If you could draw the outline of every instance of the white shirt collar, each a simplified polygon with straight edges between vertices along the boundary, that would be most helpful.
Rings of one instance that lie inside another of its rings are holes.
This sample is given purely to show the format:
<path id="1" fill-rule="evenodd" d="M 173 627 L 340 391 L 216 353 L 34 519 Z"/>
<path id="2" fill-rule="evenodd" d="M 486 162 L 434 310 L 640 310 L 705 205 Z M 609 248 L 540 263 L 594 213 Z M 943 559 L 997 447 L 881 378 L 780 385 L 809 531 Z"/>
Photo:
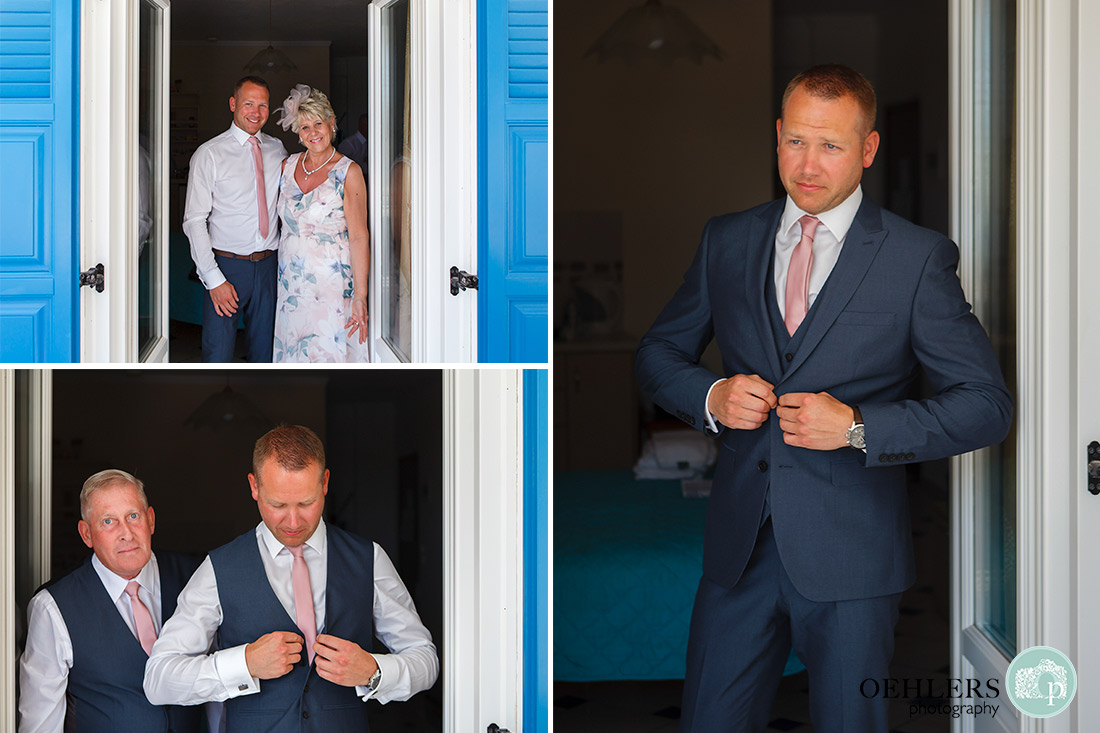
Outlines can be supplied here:
<path id="1" fill-rule="evenodd" d="M 282 551 L 287 548 L 280 542 L 262 520 L 257 528 L 264 546 L 272 559 Z M 323 555 L 327 539 L 327 531 L 325 522 L 322 518 L 312 536 L 304 543 Z"/>
<path id="2" fill-rule="evenodd" d="M 857 185 L 856 189 L 840 204 L 829 210 L 815 215 L 834 237 L 839 242 L 843 242 L 862 202 L 863 197 L 861 185 Z M 779 231 L 781 235 L 788 233 L 807 212 L 800 209 L 788 194 L 780 225 Z"/>
<path id="3" fill-rule="evenodd" d="M 248 140 L 251 136 L 234 122 L 230 126 L 230 131 L 237 142 L 242 146 L 248 144 Z M 262 147 L 263 142 L 262 131 L 258 131 L 255 137 Z"/>
<path id="4" fill-rule="evenodd" d="M 109 569 L 99 560 L 98 556 L 92 555 L 92 565 L 112 600 L 117 602 L 124 593 L 126 587 L 130 581 L 118 575 Z M 152 595 L 158 591 L 155 581 L 157 574 L 157 567 L 155 555 L 151 552 L 150 559 L 134 579 L 138 581 L 139 585 Z"/>

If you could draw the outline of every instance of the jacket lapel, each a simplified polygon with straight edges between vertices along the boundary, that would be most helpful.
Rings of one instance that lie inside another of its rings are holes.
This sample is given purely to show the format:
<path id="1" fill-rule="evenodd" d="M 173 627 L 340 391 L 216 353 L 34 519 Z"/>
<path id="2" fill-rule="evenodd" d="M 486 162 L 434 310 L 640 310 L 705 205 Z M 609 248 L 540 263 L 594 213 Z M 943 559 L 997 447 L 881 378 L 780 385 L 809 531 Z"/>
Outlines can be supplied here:
<path id="1" fill-rule="evenodd" d="M 882 227 L 880 208 L 865 197 L 848 232 L 839 258 L 827 280 L 826 285 L 813 306 L 815 313 L 809 324 L 809 328 L 789 368 L 780 381 L 786 381 L 806 360 L 831 327 L 854 294 L 878 252 L 887 233 Z"/>
<path id="2" fill-rule="evenodd" d="M 749 245 L 747 246 L 746 279 L 745 287 L 748 301 L 753 309 L 753 320 L 768 363 L 770 373 L 766 377 L 770 382 L 780 378 L 782 370 L 778 354 L 778 347 L 771 327 L 770 318 L 766 301 L 766 281 L 774 254 L 776 233 L 783 210 L 785 199 L 780 199 L 771 206 L 765 209 L 754 217 L 749 234 Z"/>

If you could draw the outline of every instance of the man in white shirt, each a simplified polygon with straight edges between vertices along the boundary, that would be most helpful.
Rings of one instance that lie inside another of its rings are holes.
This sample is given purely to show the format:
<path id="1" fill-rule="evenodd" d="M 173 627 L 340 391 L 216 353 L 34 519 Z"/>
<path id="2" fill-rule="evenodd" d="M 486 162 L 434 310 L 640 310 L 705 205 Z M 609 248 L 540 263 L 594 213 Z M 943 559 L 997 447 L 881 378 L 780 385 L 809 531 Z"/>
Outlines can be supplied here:
<path id="1" fill-rule="evenodd" d="M 365 176 L 367 172 L 367 159 L 368 145 L 367 141 L 368 125 L 368 114 L 361 114 L 358 121 L 358 129 L 356 133 L 343 140 L 338 147 L 339 152 L 360 165 Z"/>
<path id="2" fill-rule="evenodd" d="M 300 731 L 368 730 L 365 701 L 404 700 L 434 684 L 440 670 L 436 649 L 405 587 L 385 552 L 378 545 L 322 521 L 329 476 L 322 444 L 313 432 L 301 426 L 281 426 L 265 434 L 256 444 L 249 481 L 263 521 L 257 527 L 209 554 L 180 596 L 177 612 L 166 624 L 147 665 L 144 687 L 151 702 L 190 705 L 208 700 L 225 700 L 226 730 Z M 368 653 L 375 635 L 392 653 Z M 217 634 L 219 651 L 205 653 Z"/>
<path id="3" fill-rule="evenodd" d="M 82 518 L 78 524 L 79 534 L 95 554 L 77 570 L 39 590 L 29 604 L 28 641 L 20 662 L 19 733 L 59 733 L 63 730 L 115 732 L 121 730 L 197 732 L 201 725 L 199 708 L 159 707 L 148 702 L 142 688 L 145 663 L 163 618 L 174 612 L 177 595 L 198 565 L 198 559 L 172 553 L 152 554 L 151 545 L 155 516 L 146 499 L 142 482 L 126 472 L 106 469 L 87 479 L 80 496 Z"/>
<path id="4" fill-rule="evenodd" d="M 203 362 L 231 362 L 236 338 L 238 312 L 243 312 L 248 361 L 254 363 L 272 362 L 277 284 L 278 221 L 276 208 L 282 164 L 287 155 L 281 140 L 260 132 L 269 117 L 269 91 L 267 83 L 259 77 L 247 76 L 238 81 L 228 103 L 234 119 L 227 131 L 201 145 L 191 158 L 183 225 L 200 280 L 209 292 L 204 300 L 202 348 Z"/>

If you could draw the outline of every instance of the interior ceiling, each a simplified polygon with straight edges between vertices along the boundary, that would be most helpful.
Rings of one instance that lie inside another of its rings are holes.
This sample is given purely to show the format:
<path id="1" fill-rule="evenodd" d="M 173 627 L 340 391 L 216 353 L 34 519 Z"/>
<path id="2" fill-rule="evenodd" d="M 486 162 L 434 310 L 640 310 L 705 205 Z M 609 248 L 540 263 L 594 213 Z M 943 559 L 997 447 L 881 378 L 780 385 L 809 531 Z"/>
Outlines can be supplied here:
<path id="1" fill-rule="evenodd" d="M 171 34 L 173 42 L 253 42 L 266 44 L 271 40 L 277 48 L 280 42 L 331 42 L 332 56 L 366 56 L 366 21 L 368 0 L 277 0 L 271 0 L 271 25 L 270 36 L 268 29 L 268 3 L 261 0 L 175 0 L 171 5 Z"/>

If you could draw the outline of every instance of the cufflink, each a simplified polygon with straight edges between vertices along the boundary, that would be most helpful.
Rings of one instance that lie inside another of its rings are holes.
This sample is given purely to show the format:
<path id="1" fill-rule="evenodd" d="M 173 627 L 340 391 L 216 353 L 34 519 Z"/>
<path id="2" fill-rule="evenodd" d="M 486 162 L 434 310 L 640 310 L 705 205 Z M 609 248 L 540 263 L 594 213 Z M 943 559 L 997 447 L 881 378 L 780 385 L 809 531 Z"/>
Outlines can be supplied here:
<path id="1" fill-rule="evenodd" d="M 238 687 L 238 691 L 245 691 L 249 689 L 249 686 L 246 684 L 240 684 Z"/>

